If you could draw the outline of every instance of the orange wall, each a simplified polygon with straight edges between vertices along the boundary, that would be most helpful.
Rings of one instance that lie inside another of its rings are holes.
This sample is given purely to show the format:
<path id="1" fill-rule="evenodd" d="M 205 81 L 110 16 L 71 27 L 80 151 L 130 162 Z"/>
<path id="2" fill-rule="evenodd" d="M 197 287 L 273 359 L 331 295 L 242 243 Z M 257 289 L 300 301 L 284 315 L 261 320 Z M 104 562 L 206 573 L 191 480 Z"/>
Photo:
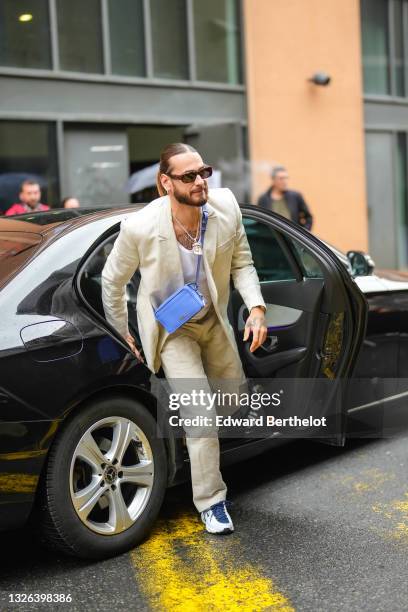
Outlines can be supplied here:
<path id="1" fill-rule="evenodd" d="M 288 168 L 291 187 L 302 192 L 314 215 L 313 233 L 345 250 L 368 248 L 365 182 L 364 137 L 359 0 L 244 0 L 244 18 L 246 53 L 246 71 L 248 103 L 249 139 L 254 199 L 269 186 L 268 171 L 273 164 L 283 164 Z M 306 81 L 316 71 L 326 71 L 332 78 L 331 84 L 325 88 Z"/>

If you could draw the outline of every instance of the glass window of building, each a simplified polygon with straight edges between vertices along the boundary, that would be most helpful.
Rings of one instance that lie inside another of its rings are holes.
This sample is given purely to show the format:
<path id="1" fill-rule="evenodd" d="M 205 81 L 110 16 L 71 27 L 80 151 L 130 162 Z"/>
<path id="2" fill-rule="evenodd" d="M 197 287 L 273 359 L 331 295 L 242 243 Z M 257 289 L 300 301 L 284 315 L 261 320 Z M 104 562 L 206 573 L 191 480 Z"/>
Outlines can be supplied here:
<path id="1" fill-rule="evenodd" d="M 174 79 L 188 79 L 188 59 L 187 36 L 186 9 L 186 4 L 185 0 L 151 0 L 150 4 L 151 10 L 153 57 L 154 77 Z"/>
<path id="2" fill-rule="evenodd" d="M 389 45 L 388 35 L 389 31 L 388 18 L 388 2 L 385 0 L 361 0 L 362 39 L 363 57 L 363 66 L 364 88 L 365 93 L 380 94 L 390 94 L 390 68 Z"/>
<path id="3" fill-rule="evenodd" d="M 395 95 L 403 97 L 406 94 L 405 89 L 405 77 L 404 72 L 405 68 L 404 55 L 404 13 L 402 0 L 394 0 L 393 13 L 394 28 L 393 53 L 393 64 Z"/>
<path id="4" fill-rule="evenodd" d="M 396 193 L 397 217 L 398 245 L 398 268 L 408 269 L 408 162 L 407 139 L 407 134 L 401 132 L 396 135 Z"/>
<path id="5" fill-rule="evenodd" d="M 199 0 L 194 0 L 194 25 L 196 52 L 197 79 L 204 81 L 210 81 L 236 84 L 242 82 L 240 31 L 239 4 L 236 0 L 207 0 L 205 3 Z"/>
<path id="6" fill-rule="evenodd" d="M 103 73 L 103 55 L 101 25 L 101 11 L 100 0 L 57 0 L 58 33 L 60 64 L 62 70 L 92 73 Z"/>
<path id="7" fill-rule="evenodd" d="M 42 190 L 42 202 L 52 206 L 58 205 L 59 200 L 56 141 L 54 124 L 42 122 L 0 121 L 0 214 L 6 210 L 14 203 L 19 201 L 19 196 L 21 183 L 28 177 L 38 181 Z"/>
<path id="8" fill-rule="evenodd" d="M 390 95 L 400 97 L 408 96 L 408 90 L 407 86 L 408 78 L 408 0 L 361 0 L 362 43 L 363 55 L 364 91 L 368 94 Z"/>
<path id="9" fill-rule="evenodd" d="M 1 0 L 0 5 L 0 65 L 4 66 L 41 69 L 51 69 L 50 31 L 48 9 L 48 0 Z"/>
<path id="10" fill-rule="evenodd" d="M 120 75 L 139 76 L 145 76 L 144 28 L 143 4 L 143 0 L 109 0 L 109 17 L 110 39 L 112 72 Z"/>
<path id="11" fill-rule="evenodd" d="M 379 268 L 395 269 L 399 268 L 408 270 L 408 132 L 404 131 L 395 132 L 378 130 L 366 131 L 366 178 L 368 203 L 369 251 Z"/>

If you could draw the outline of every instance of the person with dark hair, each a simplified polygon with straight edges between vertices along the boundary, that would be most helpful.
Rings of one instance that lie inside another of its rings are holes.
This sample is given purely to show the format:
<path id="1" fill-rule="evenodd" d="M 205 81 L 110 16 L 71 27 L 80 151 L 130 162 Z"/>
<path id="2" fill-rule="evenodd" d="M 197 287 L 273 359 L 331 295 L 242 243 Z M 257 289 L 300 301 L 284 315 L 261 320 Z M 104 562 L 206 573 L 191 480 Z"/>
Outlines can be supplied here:
<path id="1" fill-rule="evenodd" d="M 309 208 L 300 192 L 288 189 L 288 174 L 285 166 L 275 166 L 272 170 L 271 174 L 272 182 L 271 187 L 263 194 L 258 198 L 258 205 L 273 212 L 277 213 L 301 225 L 311 231 L 313 220 Z"/>
<path id="2" fill-rule="evenodd" d="M 161 154 L 156 186 L 161 196 L 122 222 L 120 232 L 102 272 L 102 299 L 107 320 L 127 341 L 139 361 L 143 359 L 128 328 L 126 285 L 139 267 L 141 278 L 137 299 L 138 330 L 148 367 L 155 373 L 162 367 L 171 389 L 189 391 L 191 399 L 196 383 L 206 392 L 211 391 L 211 380 L 239 390 L 245 379 L 233 331 L 228 319 L 227 310 L 230 293 L 230 277 L 241 295 L 249 312 L 244 331 L 244 342 L 252 335 L 250 350 L 255 351 L 265 341 L 267 333 L 264 314 L 266 309 L 245 231 L 239 206 L 232 192 L 227 188 L 208 189 L 207 180 L 213 172 L 193 147 L 182 143 L 167 145 Z M 226 506 L 226 486 L 220 473 L 220 451 L 217 429 L 209 425 L 197 433 L 186 428 L 186 442 L 189 455 L 194 503 L 208 532 L 218 534 L 233 532 L 234 527 Z M 195 285 L 203 298 L 201 309 L 176 328 L 169 331 L 157 317 L 157 310 L 169 297 L 189 283 Z M 180 417 L 195 415 L 197 404 L 192 401 L 180 407 Z"/>
<path id="3" fill-rule="evenodd" d="M 68 209 L 77 208 L 81 207 L 78 199 L 72 196 L 68 196 L 62 200 L 62 207 Z"/>
<path id="4" fill-rule="evenodd" d="M 49 206 L 41 203 L 40 201 L 41 197 L 41 189 L 39 183 L 33 180 L 25 180 L 21 185 L 19 194 L 20 202 L 12 205 L 5 213 L 6 216 L 10 216 L 32 212 L 43 211 L 49 210 Z"/>

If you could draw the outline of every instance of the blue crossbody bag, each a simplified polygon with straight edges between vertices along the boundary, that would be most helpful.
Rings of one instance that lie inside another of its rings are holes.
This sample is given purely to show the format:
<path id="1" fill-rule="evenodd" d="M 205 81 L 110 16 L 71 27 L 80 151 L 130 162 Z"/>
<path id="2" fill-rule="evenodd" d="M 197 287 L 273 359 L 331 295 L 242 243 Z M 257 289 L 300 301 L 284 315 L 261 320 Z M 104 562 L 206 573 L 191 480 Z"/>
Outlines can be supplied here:
<path id="1" fill-rule="evenodd" d="M 155 317 L 166 330 L 168 333 L 172 333 L 193 317 L 196 314 L 206 305 L 206 301 L 204 297 L 200 292 L 198 288 L 198 281 L 202 255 L 197 255 L 197 264 L 195 282 L 186 284 L 181 288 L 169 296 L 155 311 Z M 203 210 L 202 216 L 201 233 L 201 245 L 203 248 L 204 242 L 204 237 L 207 224 L 208 212 Z"/>

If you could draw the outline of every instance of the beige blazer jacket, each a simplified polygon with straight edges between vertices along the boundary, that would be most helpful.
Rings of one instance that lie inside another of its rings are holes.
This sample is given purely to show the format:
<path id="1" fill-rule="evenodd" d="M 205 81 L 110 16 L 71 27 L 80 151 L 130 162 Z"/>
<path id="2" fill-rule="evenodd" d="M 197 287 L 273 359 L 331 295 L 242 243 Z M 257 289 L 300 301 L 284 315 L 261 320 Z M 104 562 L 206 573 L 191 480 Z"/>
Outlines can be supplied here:
<path id="1" fill-rule="evenodd" d="M 107 320 L 121 335 L 128 333 L 128 319 L 125 287 L 138 267 L 141 277 L 137 298 L 137 316 L 139 333 L 148 367 L 155 373 L 160 367 L 160 350 L 168 334 L 154 317 L 154 310 L 172 293 L 184 285 L 184 281 L 177 242 L 172 222 L 170 197 L 164 196 L 155 200 L 136 213 L 132 213 L 122 221 L 120 232 L 108 257 L 102 272 L 102 299 Z M 207 203 L 208 219 L 204 242 L 203 263 L 214 308 L 230 343 L 238 355 L 233 329 L 228 320 L 227 309 L 230 292 L 230 276 L 249 310 L 256 305 L 265 305 L 261 292 L 259 281 L 243 225 L 240 208 L 231 190 L 223 188 L 209 190 Z"/>

